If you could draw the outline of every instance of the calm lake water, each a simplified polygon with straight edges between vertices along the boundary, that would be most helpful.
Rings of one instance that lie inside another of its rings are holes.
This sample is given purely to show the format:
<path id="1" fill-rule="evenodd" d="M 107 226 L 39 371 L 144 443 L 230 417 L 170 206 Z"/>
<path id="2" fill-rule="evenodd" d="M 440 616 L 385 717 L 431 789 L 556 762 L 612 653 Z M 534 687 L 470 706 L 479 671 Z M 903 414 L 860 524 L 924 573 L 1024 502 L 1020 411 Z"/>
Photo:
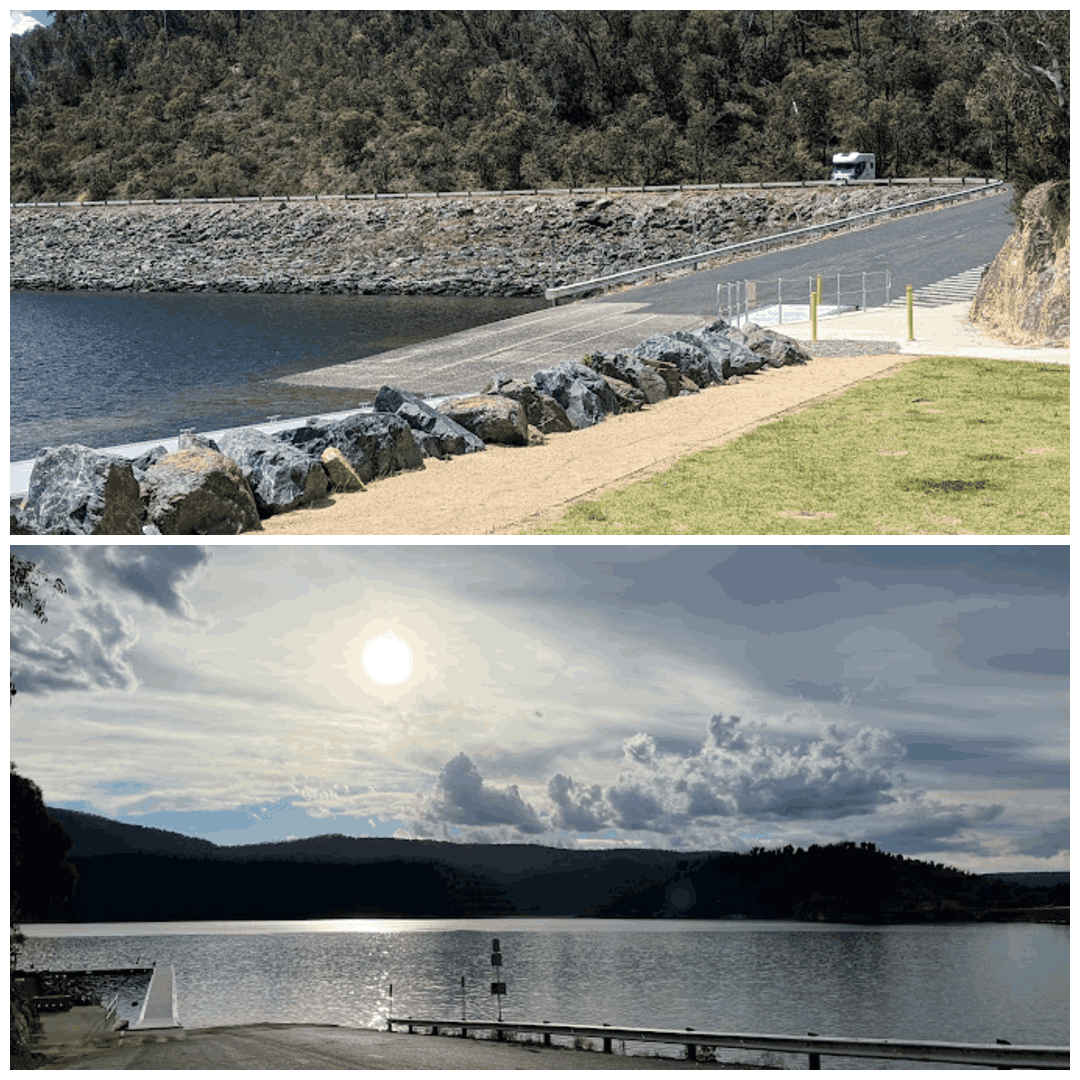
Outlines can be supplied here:
<path id="1" fill-rule="evenodd" d="M 54 969 L 135 965 L 136 960 L 175 964 L 178 1012 L 188 1028 L 260 1022 L 332 1023 L 352 1027 L 383 1027 L 392 1003 L 394 1016 L 456 1019 L 462 1016 L 461 976 L 466 979 L 465 1012 L 469 1019 L 494 1019 L 497 1001 L 491 996 L 490 938 L 501 939 L 504 1019 L 567 1021 L 722 1031 L 990 1042 L 1002 1037 L 1015 1044 L 1069 1044 L 1069 928 L 1034 924 L 873 927 L 770 921 L 505 920 L 355 920 L 30 926 L 22 965 Z M 806 1068 L 806 1057 L 745 1055 L 738 1060 Z M 824 1067 L 865 1068 L 865 1061 L 829 1058 Z"/>
<path id="2" fill-rule="evenodd" d="M 212 430 L 264 421 L 268 416 L 299 417 L 356 407 L 362 396 L 355 391 L 293 387 L 274 381 L 279 377 L 406 346 L 541 308 L 544 300 L 444 297 L 323 296 L 240 294 L 122 294 L 13 292 L 10 297 L 11 459 L 32 458 L 44 446 L 75 442 L 94 447 L 118 445 L 176 435 L 180 429 Z"/>

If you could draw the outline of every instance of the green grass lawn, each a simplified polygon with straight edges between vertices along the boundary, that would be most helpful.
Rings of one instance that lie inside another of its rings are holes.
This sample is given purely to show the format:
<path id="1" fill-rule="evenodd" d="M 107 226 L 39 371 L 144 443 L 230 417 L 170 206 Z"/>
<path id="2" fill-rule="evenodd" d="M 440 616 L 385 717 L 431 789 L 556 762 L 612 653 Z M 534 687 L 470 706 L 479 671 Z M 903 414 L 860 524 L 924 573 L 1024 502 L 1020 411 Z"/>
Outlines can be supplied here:
<path id="1" fill-rule="evenodd" d="M 1067 534 L 1069 530 L 1069 367 L 1062 365 L 927 356 L 902 367 L 895 375 L 861 384 L 830 401 L 765 426 L 727 444 L 687 456 L 668 471 L 591 501 L 578 503 L 559 521 L 542 532 L 558 534 Z"/>

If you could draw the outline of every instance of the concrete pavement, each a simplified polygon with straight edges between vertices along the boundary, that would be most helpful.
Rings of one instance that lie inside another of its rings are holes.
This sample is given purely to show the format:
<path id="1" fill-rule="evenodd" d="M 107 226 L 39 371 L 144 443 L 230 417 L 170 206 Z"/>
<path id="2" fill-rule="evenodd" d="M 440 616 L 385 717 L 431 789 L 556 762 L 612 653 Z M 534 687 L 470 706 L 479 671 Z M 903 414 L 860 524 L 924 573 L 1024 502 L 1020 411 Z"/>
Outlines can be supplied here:
<path id="1" fill-rule="evenodd" d="M 564 360 L 578 361 L 595 351 L 632 348 L 651 335 L 698 327 L 709 320 L 700 314 L 655 312 L 648 304 L 637 302 L 584 303 L 569 304 L 529 313 L 426 342 L 340 364 L 283 377 L 280 381 L 294 385 L 363 389 L 374 393 L 385 384 L 401 386 L 423 396 L 477 394 L 495 374 L 503 370 L 515 378 L 530 379 L 538 369 L 552 366 Z"/>
<path id="2" fill-rule="evenodd" d="M 844 340 L 896 342 L 899 353 L 909 355 L 965 356 L 982 359 L 1019 360 L 1046 363 L 1070 364 L 1070 350 L 1066 348 L 1039 348 L 1010 346 L 971 325 L 968 320 L 969 302 L 953 303 L 931 308 L 915 307 L 913 314 L 915 339 L 909 343 L 906 304 L 897 300 L 891 306 L 818 319 L 818 342 Z M 808 319 L 798 322 L 786 322 L 775 329 L 804 343 L 810 342 L 812 330 Z"/>
<path id="3" fill-rule="evenodd" d="M 406 1034 L 315 1025 L 263 1024 L 193 1030 L 182 1033 L 135 1033 L 119 1037 L 115 1046 L 70 1052 L 53 1058 L 41 1068 L 68 1070 L 184 1069 L 188 1070 L 289 1069 L 499 1070 L 538 1069 L 550 1070 L 627 1069 L 667 1070 L 745 1068 L 750 1066 L 631 1056 L 528 1044 Z"/>

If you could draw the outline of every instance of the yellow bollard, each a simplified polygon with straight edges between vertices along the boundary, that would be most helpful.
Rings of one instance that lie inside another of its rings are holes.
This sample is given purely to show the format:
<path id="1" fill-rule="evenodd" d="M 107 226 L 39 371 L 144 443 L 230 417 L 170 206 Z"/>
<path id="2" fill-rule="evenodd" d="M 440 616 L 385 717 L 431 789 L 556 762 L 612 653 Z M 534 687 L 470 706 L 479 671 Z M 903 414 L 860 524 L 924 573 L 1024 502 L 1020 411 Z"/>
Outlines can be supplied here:
<path id="1" fill-rule="evenodd" d="M 818 300 L 817 300 L 819 307 L 821 303 L 822 293 L 822 279 L 821 275 L 817 275 L 817 280 L 816 293 Z"/>
<path id="2" fill-rule="evenodd" d="M 914 341 L 913 320 L 913 286 L 909 284 L 906 288 L 907 304 L 908 341 Z"/>
<path id="3" fill-rule="evenodd" d="M 810 306 L 812 333 L 812 342 L 817 342 L 817 317 L 818 297 L 817 293 L 811 293 L 810 300 Z"/>

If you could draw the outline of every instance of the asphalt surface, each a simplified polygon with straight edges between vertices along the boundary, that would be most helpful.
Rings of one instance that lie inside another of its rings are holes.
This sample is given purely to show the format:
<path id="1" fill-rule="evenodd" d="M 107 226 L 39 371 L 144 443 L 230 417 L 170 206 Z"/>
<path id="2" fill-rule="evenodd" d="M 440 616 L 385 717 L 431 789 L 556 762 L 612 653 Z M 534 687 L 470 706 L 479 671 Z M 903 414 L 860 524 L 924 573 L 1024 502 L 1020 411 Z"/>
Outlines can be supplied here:
<path id="1" fill-rule="evenodd" d="M 438 1036 L 415 1035 L 314 1025 L 259 1024 L 194 1030 L 177 1035 L 143 1033 L 113 1037 L 112 1044 L 71 1050 L 55 1056 L 41 1068 L 68 1070 L 272 1070 L 386 1069 L 495 1070 L 541 1069 L 546 1070 L 625 1069 L 669 1070 L 739 1068 L 746 1066 L 610 1054 L 591 1051 Z"/>
<path id="2" fill-rule="evenodd" d="M 651 313 L 711 315 L 716 309 L 716 284 L 736 280 L 774 281 L 778 278 L 792 279 L 891 270 L 894 298 L 902 296 L 904 287 L 910 283 L 916 289 L 991 262 L 1014 229 L 1014 220 L 1008 210 L 1013 191 L 1006 186 L 996 195 L 982 197 L 886 221 L 794 247 L 739 259 L 724 265 L 651 284 L 625 289 L 591 303 L 628 302 L 643 304 Z"/>
<path id="3" fill-rule="evenodd" d="M 700 327 L 715 317 L 717 283 L 735 279 L 770 280 L 891 269 L 895 296 L 901 296 L 906 284 L 921 287 L 992 261 L 1012 230 L 1008 188 L 1003 193 L 921 213 L 707 270 L 679 274 L 661 282 L 621 289 L 602 297 L 535 312 L 418 345 L 282 378 L 293 385 L 355 388 L 372 394 L 385 384 L 401 386 L 423 396 L 477 394 L 495 374 L 502 371 L 527 381 L 537 370 L 567 360 L 578 360 L 594 351 L 632 348 L 650 335 Z"/>

